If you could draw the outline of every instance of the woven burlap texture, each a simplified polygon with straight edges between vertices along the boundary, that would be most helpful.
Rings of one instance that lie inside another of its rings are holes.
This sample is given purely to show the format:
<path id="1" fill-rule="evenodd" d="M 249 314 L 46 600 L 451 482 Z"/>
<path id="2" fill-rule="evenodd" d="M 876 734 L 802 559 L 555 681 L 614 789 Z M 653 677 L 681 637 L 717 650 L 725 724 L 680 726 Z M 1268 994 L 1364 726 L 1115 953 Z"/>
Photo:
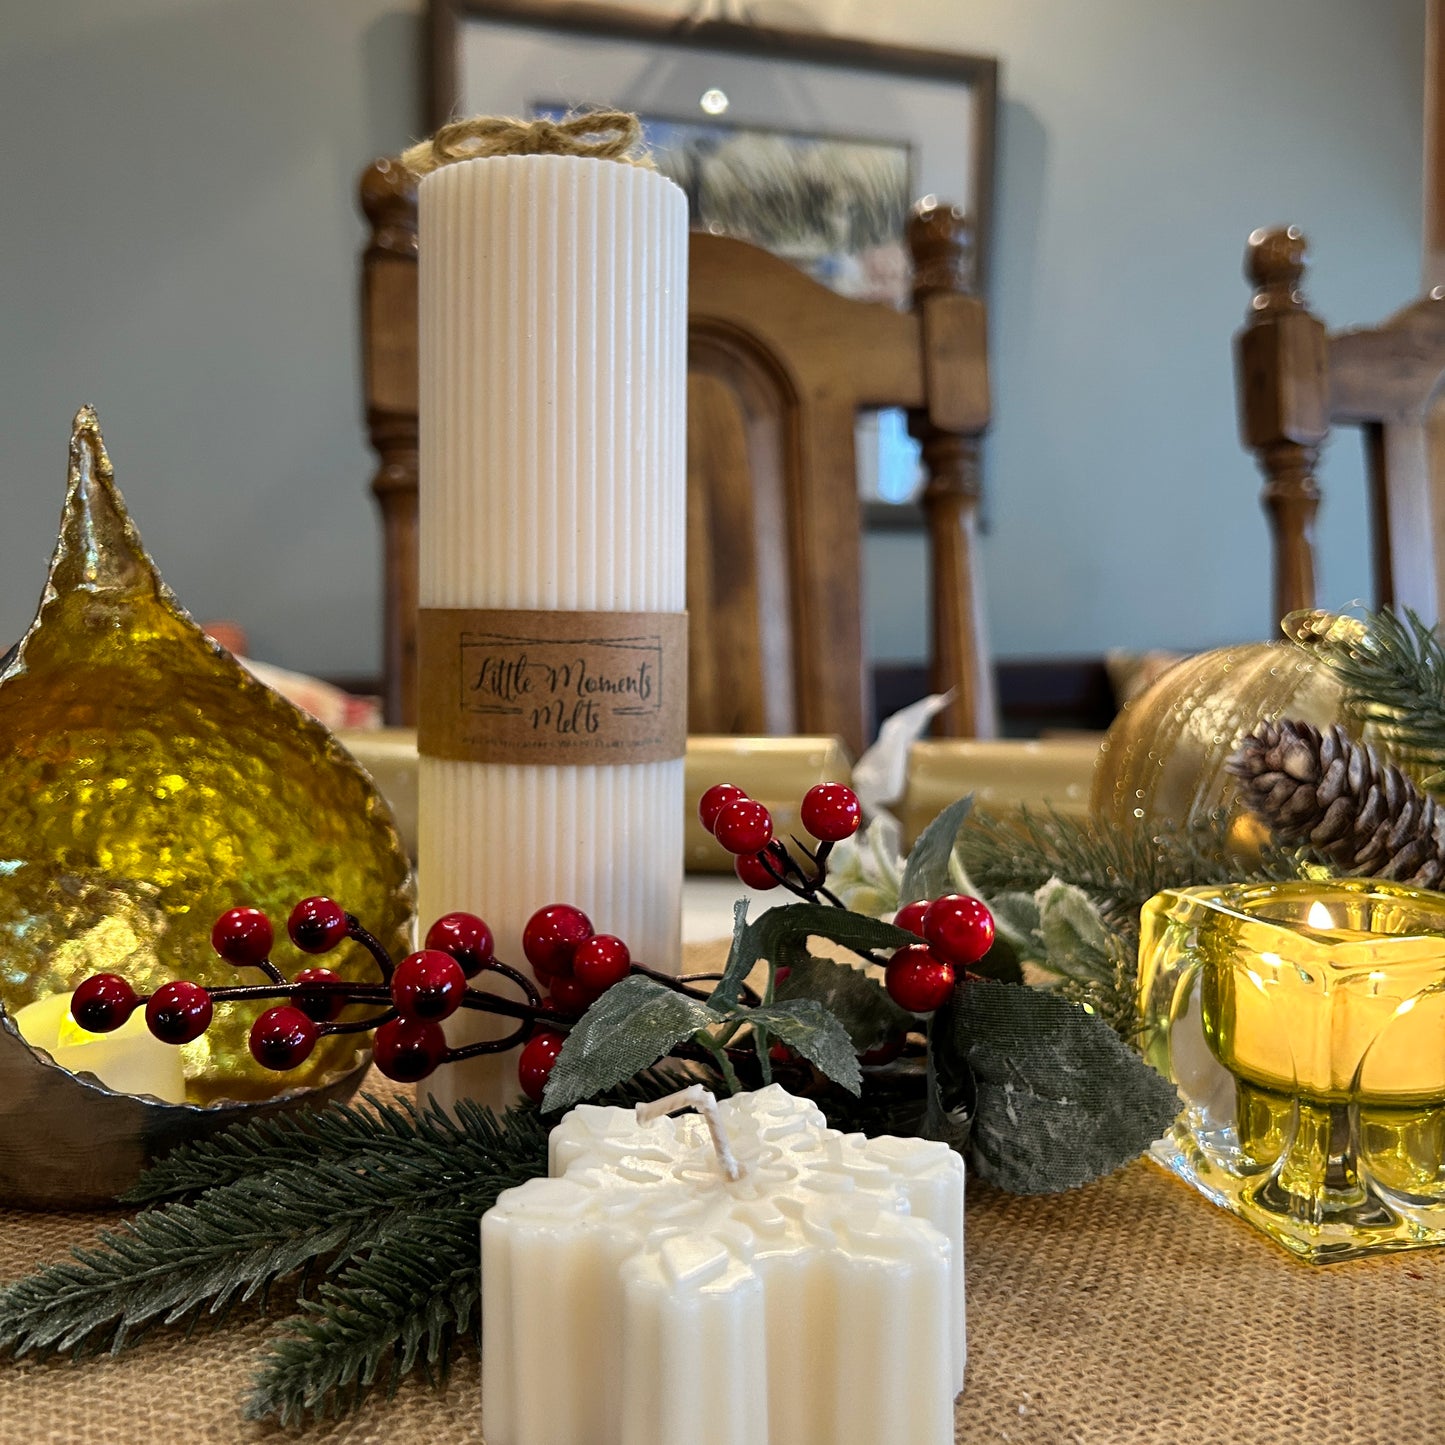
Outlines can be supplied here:
<path id="1" fill-rule="evenodd" d="M 1445 1441 L 1445 1251 L 1428 1250 L 1319 1268 L 1303 1265 L 1163 1172 L 1141 1161 L 1083 1191 L 1029 1200 L 972 1185 L 967 1214 L 969 1377 L 957 1410 L 956 1441 L 1051 1445 L 1437 1445 Z M 51 1441 L 61 1445 L 130 1445 L 134 1442 L 250 1442 L 285 1438 L 274 1428 L 243 1421 L 239 1406 L 272 1322 L 250 1318 L 214 1333 L 156 1332 L 130 1352 L 83 1363 L 0 1364 L 0 1441 Z M 470 1355 L 459 1362 L 445 1395 L 409 1382 L 394 1401 L 373 1400 L 356 1414 L 310 1427 L 299 1437 L 316 1445 L 481 1442 L 479 1369 Z M 8 1280 L 91 1239 L 102 1217 L 7 1212 L 0 1216 L 0 1273 Z M 716 955 L 694 952 L 688 965 L 703 969 Z"/>

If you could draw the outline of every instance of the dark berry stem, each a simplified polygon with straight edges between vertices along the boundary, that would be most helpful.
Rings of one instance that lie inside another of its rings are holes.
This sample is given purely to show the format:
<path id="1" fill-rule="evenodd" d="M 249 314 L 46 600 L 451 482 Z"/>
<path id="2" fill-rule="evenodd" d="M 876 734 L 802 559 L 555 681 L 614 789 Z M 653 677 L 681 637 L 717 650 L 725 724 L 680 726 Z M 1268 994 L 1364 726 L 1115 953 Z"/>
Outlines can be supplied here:
<path id="1" fill-rule="evenodd" d="M 263 959 L 253 965 L 267 977 L 272 983 L 285 986 L 288 981 L 277 966 L 268 959 Z"/>
<path id="2" fill-rule="evenodd" d="M 710 996 L 710 992 L 689 987 L 686 980 L 657 971 L 633 961 L 631 965 L 631 971 L 642 975 L 673 990 L 699 1000 L 706 1001 Z M 691 977 L 708 977 L 708 975 L 699 975 Z"/>
<path id="3" fill-rule="evenodd" d="M 320 1024 L 318 1031 L 320 1035 L 331 1035 L 361 1033 L 370 1031 L 398 1016 L 396 1009 L 390 1008 L 379 1014 L 372 1015 L 366 1018 L 347 1022 Z"/>
<path id="4" fill-rule="evenodd" d="M 389 985 L 393 971 L 393 963 L 388 952 L 378 940 L 362 926 L 356 916 L 346 913 L 348 934 L 353 940 L 359 943 L 369 952 L 376 963 L 384 981 Z"/>
<path id="5" fill-rule="evenodd" d="M 504 976 L 522 989 L 531 1007 L 538 1009 L 542 1008 L 542 998 L 532 981 L 519 971 L 493 959 L 483 966 L 483 971 L 494 971 Z"/>

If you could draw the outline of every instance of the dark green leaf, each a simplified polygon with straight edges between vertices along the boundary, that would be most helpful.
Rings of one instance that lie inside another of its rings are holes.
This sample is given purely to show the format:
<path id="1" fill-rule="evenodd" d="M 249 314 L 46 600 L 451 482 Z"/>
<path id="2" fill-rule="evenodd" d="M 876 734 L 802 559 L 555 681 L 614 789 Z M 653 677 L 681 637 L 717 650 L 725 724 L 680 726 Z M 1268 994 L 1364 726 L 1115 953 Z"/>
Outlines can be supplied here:
<path id="1" fill-rule="evenodd" d="M 720 1021 L 720 1016 L 703 1002 L 636 973 L 608 989 L 588 1010 L 572 1029 L 556 1061 L 544 1092 L 543 1110 L 555 1111 L 592 1097 L 627 1080 L 667 1054 L 677 1043 Z"/>
<path id="2" fill-rule="evenodd" d="M 971 1067 L 955 1050 L 934 1048 L 931 1032 L 926 1079 L 925 1112 L 920 1132 L 924 1137 L 942 1141 L 960 1153 L 965 1152 L 971 1133 L 972 1120 L 977 1103 L 977 1088 Z"/>
<path id="3" fill-rule="evenodd" d="M 1022 959 L 1010 941 L 1001 934 L 997 934 L 992 946 L 982 959 L 969 966 L 969 971 L 983 977 L 1010 983 L 1023 983 Z"/>
<path id="4" fill-rule="evenodd" d="M 958 800 L 941 811 L 921 834 L 907 860 L 900 889 L 900 906 L 919 899 L 939 897 L 952 891 L 949 869 L 950 861 L 961 830 L 972 808 L 972 796 Z"/>
<path id="5" fill-rule="evenodd" d="M 810 955 L 794 962 L 788 976 L 776 985 L 775 996 L 779 1001 L 808 998 L 818 1001 L 842 1024 L 857 1051 L 862 1052 L 878 1044 L 896 1030 L 906 1031 L 914 1025 L 913 1016 L 898 1007 L 881 984 L 858 968 Z"/>
<path id="6" fill-rule="evenodd" d="M 719 984 L 709 1000 L 716 1008 L 729 1008 L 737 1003 L 741 981 L 760 960 L 767 959 L 774 967 L 797 967 L 807 959 L 806 941 L 811 937 L 822 937 L 854 950 L 893 949 L 918 940 L 911 934 L 881 920 L 828 905 L 800 903 L 774 907 L 736 932 L 726 971 L 737 983 Z"/>
<path id="7" fill-rule="evenodd" d="M 749 953 L 748 901 L 740 898 L 734 905 L 734 922 L 732 942 L 722 976 L 713 991 L 709 1002 L 718 1007 L 729 1007 L 737 1004 L 741 996 L 742 985 L 758 959 Z"/>
<path id="8" fill-rule="evenodd" d="M 1130 1050 L 1101 1018 L 1050 992 L 984 980 L 964 986 L 934 1019 L 934 1047 L 951 1068 L 960 1059 L 971 1067 L 978 1091 L 969 1149 L 977 1177 L 1018 1194 L 1059 1192 L 1104 1176 L 1139 1154 L 1170 1125 L 1180 1107 L 1174 1088 Z"/>
<path id="9" fill-rule="evenodd" d="M 813 1064 L 831 1079 L 855 1095 L 861 1094 L 862 1074 L 852 1042 L 842 1024 L 820 1003 L 813 999 L 800 998 L 740 1012 L 739 1016 L 764 1027 L 771 1034 Z"/>

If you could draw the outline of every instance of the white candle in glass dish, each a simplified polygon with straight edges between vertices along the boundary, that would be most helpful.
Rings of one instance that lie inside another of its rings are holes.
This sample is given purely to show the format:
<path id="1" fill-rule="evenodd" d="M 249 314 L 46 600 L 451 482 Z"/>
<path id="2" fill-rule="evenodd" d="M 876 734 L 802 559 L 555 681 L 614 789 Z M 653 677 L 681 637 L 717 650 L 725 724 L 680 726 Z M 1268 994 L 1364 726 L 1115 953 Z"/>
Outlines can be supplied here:
<path id="1" fill-rule="evenodd" d="M 573 156 L 533 155 L 470 159 L 442 166 L 420 182 L 420 731 L 418 875 L 420 924 L 454 908 L 479 912 L 495 930 L 498 957 L 522 968 L 521 929 L 536 908 L 563 901 L 584 909 L 598 930 L 623 936 L 638 961 L 674 973 L 680 965 L 685 698 L 685 450 L 687 217 L 684 193 L 658 173 L 633 165 Z M 515 1054 L 447 1066 L 429 1085 L 445 1103 L 465 1095 L 500 1104 L 516 1094 Z M 480 1037 L 486 1025 L 465 1018 L 447 1023 L 453 1044 Z"/>
<path id="2" fill-rule="evenodd" d="M 628 1110 L 584 1105 L 566 1115 L 551 1135 L 549 1176 L 506 1191 L 482 1220 L 483 1430 L 489 1445 L 876 1445 L 952 1445 L 954 1401 L 966 1369 L 962 1158 L 940 1142 L 843 1134 L 828 1128 L 818 1108 L 774 1085 L 715 1105 L 740 1177 L 732 1181 L 702 1117 L 642 1121 Z"/>

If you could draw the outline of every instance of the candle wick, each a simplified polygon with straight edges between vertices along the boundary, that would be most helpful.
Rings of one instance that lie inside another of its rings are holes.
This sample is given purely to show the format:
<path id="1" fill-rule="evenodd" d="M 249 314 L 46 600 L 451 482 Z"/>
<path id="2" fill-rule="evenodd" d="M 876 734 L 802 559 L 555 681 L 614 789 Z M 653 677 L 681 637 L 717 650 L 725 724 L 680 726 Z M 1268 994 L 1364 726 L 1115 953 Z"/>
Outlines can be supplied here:
<path id="1" fill-rule="evenodd" d="M 642 1125 L 682 1109 L 693 1108 L 703 1116 L 720 1165 L 726 1178 L 731 1182 L 738 1182 L 746 1172 L 734 1154 L 721 1117 L 717 1099 L 713 1093 L 699 1083 L 652 1102 L 641 1103 L 636 1106 L 636 1118 Z"/>

